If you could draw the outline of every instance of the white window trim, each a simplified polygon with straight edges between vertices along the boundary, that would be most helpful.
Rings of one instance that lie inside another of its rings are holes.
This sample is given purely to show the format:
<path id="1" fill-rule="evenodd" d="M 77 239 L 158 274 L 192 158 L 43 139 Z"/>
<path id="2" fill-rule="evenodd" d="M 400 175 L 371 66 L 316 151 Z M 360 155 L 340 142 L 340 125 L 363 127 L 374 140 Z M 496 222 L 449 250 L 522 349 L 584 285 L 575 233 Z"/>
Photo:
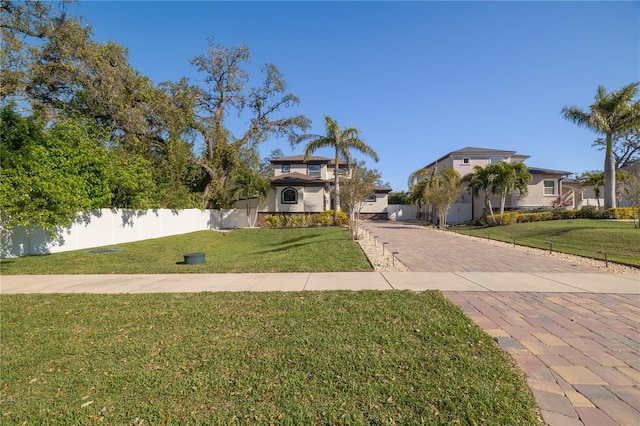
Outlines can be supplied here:
<path id="1" fill-rule="evenodd" d="M 553 197 L 557 196 L 557 185 L 555 180 L 551 179 L 544 179 L 543 182 L 543 196 L 550 197 L 554 196 Z M 552 188 L 545 185 L 546 182 L 552 182 L 553 184 L 553 193 L 549 194 L 547 193 L 547 189 L 551 189 Z"/>

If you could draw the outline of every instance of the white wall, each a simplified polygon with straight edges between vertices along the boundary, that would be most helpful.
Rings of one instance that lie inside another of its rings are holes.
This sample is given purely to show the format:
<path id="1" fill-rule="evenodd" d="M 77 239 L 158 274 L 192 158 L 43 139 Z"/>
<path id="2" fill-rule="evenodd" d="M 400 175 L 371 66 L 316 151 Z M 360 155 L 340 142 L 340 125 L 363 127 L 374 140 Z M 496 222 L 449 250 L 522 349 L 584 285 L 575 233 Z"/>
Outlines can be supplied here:
<path id="1" fill-rule="evenodd" d="M 387 216 L 389 220 L 396 221 L 406 221 L 415 220 L 417 217 L 418 206 L 414 205 L 405 205 L 389 204 L 387 208 Z"/>
<path id="2" fill-rule="evenodd" d="M 205 230 L 247 227 L 247 221 L 245 210 L 205 210 L 193 209 L 181 210 L 159 209 L 139 211 L 127 209 L 103 209 L 80 213 L 72 225 L 60 228 L 55 236 L 51 237 L 41 229 L 35 229 L 30 234 L 23 228 L 15 228 L 8 230 L 0 228 L 0 258 L 16 257 L 32 254 L 43 254 L 61 252 L 123 243 Z"/>

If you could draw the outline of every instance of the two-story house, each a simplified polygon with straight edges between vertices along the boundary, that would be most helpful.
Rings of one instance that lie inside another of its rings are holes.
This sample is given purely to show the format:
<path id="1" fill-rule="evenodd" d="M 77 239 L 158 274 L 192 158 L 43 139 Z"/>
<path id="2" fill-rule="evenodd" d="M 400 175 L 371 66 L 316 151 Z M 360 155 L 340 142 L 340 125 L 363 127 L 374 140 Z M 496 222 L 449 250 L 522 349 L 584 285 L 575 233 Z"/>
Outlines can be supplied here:
<path id="1" fill-rule="evenodd" d="M 528 186 L 528 195 L 521 199 L 515 193 L 506 197 L 505 210 L 521 210 L 532 209 L 550 206 L 563 193 L 563 180 L 569 176 L 572 172 L 531 167 L 527 167 L 533 178 Z M 424 167 L 429 170 L 433 169 L 452 168 L 457 171 L 463 176 L 472 173 L 475 166 L 483 167 L 491 163 L 500 161 L 515 162 L 523 162 L 531 156 L 517 154 L 513 151 L 471 147 L 467 147 L 449 153 Z M 474 197 L 470 194 L 465 192 L 460 197 L 457 203 L 452 206 L 447 217 L 447 223 L 460 223 L 470 221 L 482 215 L 485 207 L 482 196 Z M 499 197 L 495 195 L 492 199 L 492 204 L 496 209 L 499 205 Z"/>
<path id="2" fill-rule="evenodd" d="M 329 158 L 317 156 L 310 156 L 305 162 L 304 155 L 277 158 L 271 161 L 274 170 L 273 175 L 270 179 L 271 187 L 266 200 L 258 205 L 259 216 L 278 213 L 291 214 L 319 213 L 334 207 L 334 202 L 332 194 L 336 170 L 335 161 Z M 392 189 L 384 187 L 377 186 L 374 193 L 366 198 L 361 214 L 369 217 L 382 216 L 386 219 L 388 204 L 388 194 Z M 241 200 L 236 203 L 236 208 L 244 208 L 247 202 L 251 203 L 253 209 L 257 203 L 257 199 L 251 200 Z M 337 172 L 343 176 L 347 171 L 345 165 L 339 165 Z M 261 217 L 257 223 L 262 223 Z"/>

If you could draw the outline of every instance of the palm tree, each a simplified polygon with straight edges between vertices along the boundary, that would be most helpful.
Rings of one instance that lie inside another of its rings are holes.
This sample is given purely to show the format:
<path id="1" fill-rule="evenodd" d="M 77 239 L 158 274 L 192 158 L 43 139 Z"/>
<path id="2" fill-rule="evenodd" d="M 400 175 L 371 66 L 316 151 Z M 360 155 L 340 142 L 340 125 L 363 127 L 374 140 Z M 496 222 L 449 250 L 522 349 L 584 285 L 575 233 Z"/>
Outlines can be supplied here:
<path id="1" fill-rule="evenodd" d="M 357 128 L 351 127 L 341 129 L 336 121 L 324 115 L 326 135 L 324 136 L 310 134 L 300 135 L 295 143 L 300 143 L 304 141 L 308 141 L 305 150 L 305 160 L 306 162 L 314 151 L 323 148 L 335 148 L 335 174 L 334 178 L 335 192 L 335 220 L 340 209 L 339 186 L 339 164 L 341 159 L 348 164 L 351 162 L 351 155 L 350 151 L 353 149 L 371 157 L 377 162 L 379 160 L 378 156 L 374 150 L 363 142 L 360 136 L 360 132 Z"/>
<path id="2" fill-rule="evenodd" d="M 248 223 L 249 227 L 254 227 L 256 223 L 260 202 L 266 200 L 270 186 L 270 182 L 268 178 L 261 175 L 258 171 L 246 168 L 237 175 L 233 187 L 233 194 L 236 199 L 244 199 Z M 251 212 L 250 201 L 252 197 L 257 197 L 256 210 L 254 218 L 252 220 L 250 213 Z"/>
<path id="3" fill-rule="evenodd" d="M 604 209 L 615 207 L 615 189 L 616 185 L 615 166 L 615 159 L 613 153 L 613 140 L 617 134 L 640 124 L 640 101 L 632 101 L 637 96 L 639 83 L 632 83 L 623 87 L 619 90 L 608 93 L 603 85 L 598 87 L 594 102 L 590 107 L 590 111 L 586 112 L 575 106 L 564 107 L 561 111 L 565 118 L 580 126 L 590 129 L 597 133 L 605 136 L 605 162 L 604 166 L 605 180 L 604 187 L 605 191 L 604 198 Z"/>
<path id="4" fill-rule="evenodd" d="M 494 182 L 497 178 L 495 171 L 487 167 L 476 165 L 473 172 L 464 176 L 462 179 L 462 183 L 467 183 L 469 186 L 469 191 L 473 197 L 477 197 L 480 193 L 482 191 L 484 198 L 485 209 L 491 216 L 494 223 L 496 223 L 490 196 L 495 187 Z"/>
<path id="5" fill-rule="evenodd" d="M 523 199 L 528 193 L 528 185 L 532 178 L 525 163 L 516 162 L 510 163 L 504 161 L 500 161 L 489 165 L 486 167 L 496 175 L 492 185 L 494 194 L 500 192 L 500 215 L 504 213 L 505 204 L 507 195 L 512 193 L 517 190 L 519 194 L 518 198 Z"/>
<path id="6" fill-rule="evenodd" d="M 593 187 L 594 193 L 597 201 L 598 209 L 600 209 L 600 187 L 604 185 L 605 177 L 604 172 L 592 171 L 590 172 L 585 172 L 580 178 L 580 184 L 583 186 L 589 186 Z"/>
<path id="7" fill-rule="evenodd" d="M 438 218 L 438 227 L 443 230 L 446 228 L 446 217 L 450 209 L 452 204 L 456 202 L 462 192 L 461 183 L 461 176 L 455 169 L 446 167 L 439 171 L 434 168 L 431 174 L 423 180 L 427 183 L 424 187 L 422 195 L 424 202 L 432 206 Z"/>

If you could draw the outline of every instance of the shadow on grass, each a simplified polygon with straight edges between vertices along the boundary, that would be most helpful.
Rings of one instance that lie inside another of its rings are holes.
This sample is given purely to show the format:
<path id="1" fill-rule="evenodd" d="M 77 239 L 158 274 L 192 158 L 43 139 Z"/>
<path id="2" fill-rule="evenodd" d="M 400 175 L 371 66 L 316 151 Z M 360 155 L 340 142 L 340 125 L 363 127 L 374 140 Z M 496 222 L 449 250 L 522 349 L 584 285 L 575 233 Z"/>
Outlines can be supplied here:
<path id="1" fill-rule="evenodd" d="M 314 243 L 312 242 L 304 242 L 306 243 L 291 244 L 285 245 L 287 246 L 283 246 L 281 245 L 285 244 L 283 243 L 274 244 L 282 247 L 266 250 L 256 251 L 251 254 L 263 254 L 280 252 L 288 250 L 306 246 L 311 245 Z M 298 240 L 302 240 L 300 239 L 295 239 Z"/>
<path id="2" fill-rule="evenodd" d="M 275 246 L 279 246 L 288 245 L 313 238 L 319 237 L 321 235 L 319 234 L 316 234 L 312 235 L 305 235 L 275 243 L 270 244 L 270 245 Z"/>

